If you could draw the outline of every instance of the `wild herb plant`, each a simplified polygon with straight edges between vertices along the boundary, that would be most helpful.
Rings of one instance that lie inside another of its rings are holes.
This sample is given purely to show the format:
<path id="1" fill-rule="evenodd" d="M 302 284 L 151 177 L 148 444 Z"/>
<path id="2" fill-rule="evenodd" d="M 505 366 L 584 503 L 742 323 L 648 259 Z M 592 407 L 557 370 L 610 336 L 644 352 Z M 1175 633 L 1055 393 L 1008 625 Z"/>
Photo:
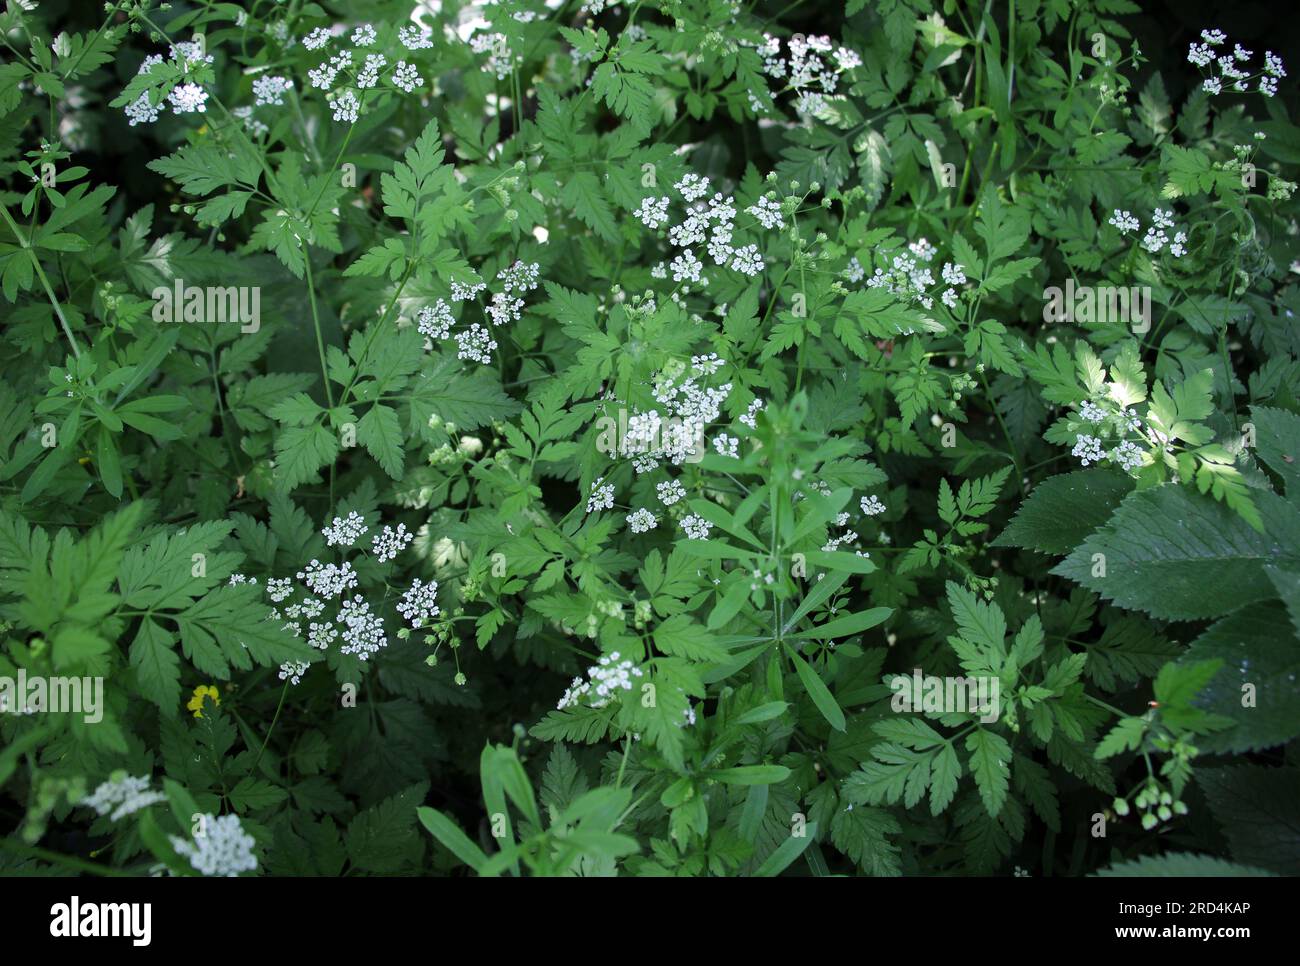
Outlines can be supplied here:
<path id="1" fill-rule="evenodd" d="M 75 6 L 8 0 L 0 20 L 0 341 L 0 870 L 197 874 L 872 875 L 1300 872 L 1300 853 L 1276 837 L 1297 819 L 1300 633 L 1300 371 L 1295 90 L 1265 36 L 1229 38 L 1211 24 L 1155 22 L 1127 0 L 850 0 L 844 7 L 723 0 L 396 2 L 109 3 L 94 22 Z"/>

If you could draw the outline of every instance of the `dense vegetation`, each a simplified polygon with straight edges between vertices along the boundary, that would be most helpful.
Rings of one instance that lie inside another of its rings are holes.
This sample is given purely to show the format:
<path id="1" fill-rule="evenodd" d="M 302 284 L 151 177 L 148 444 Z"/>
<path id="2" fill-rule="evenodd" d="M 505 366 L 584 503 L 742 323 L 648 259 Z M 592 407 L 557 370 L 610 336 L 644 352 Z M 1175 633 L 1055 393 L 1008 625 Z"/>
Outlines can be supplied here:
<path id="1" fill-rule="evenodd" d="M 1127 0 L 849 0 L 846 5 L 715 0 L 431 2 L 53 3 L 6 0 L 0 41 L 0 872 L 39 875 L 121 868 L 144 874 L 1041 875 L 1300 873 L 1300 398 L 1296 107 L 1286 35 L 1269 21 L 1203 22 L 1181 5 L 1145 13 Z"/>

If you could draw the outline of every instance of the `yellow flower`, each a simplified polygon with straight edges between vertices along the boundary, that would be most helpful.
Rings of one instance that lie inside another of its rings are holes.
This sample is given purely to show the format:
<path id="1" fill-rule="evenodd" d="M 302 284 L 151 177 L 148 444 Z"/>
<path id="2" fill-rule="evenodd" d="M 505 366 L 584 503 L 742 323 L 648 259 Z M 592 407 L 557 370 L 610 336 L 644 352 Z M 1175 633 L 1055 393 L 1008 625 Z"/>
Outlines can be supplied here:
<path id="1" fill-rule="evenodd" d="M 196 718 L 203 717 L 202 710 L 205 696 L 210 698 L 215 705 L 220 706 L 220 699 L 218 691 L 215 686 L 207 685 L 200 685 L 194 689 L 192 697 L 186 706 L 187 710 L 191 710 Z"/>

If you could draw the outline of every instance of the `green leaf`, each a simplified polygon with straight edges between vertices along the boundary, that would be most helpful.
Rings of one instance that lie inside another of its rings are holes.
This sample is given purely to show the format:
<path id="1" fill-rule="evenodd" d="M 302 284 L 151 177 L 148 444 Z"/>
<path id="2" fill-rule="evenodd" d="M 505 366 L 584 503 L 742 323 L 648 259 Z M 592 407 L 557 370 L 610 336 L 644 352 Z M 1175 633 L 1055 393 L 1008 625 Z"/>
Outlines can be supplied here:
<path id="1" fill-rule="evenodd" d="M 456 858 L 476 872 L 486 863 L 487 857 L 479 847 L 463 833 L 457 824 L 442 812 L 432 808 L 421 806 L 415 810 L 419 820 L 435 839 L 450 851 Z"/>
<path id="2" fill-rule="evenodd" d="M 787 644 L 786 651 L 806 692 L 822 715 L 835 730 L 844 731 L 846 727 L 845 716 L 829 690 L 816 672 L 791 645 Z"/>
<path id="3" fill-rule="evenodd" d="M 1139 877 L 1146 878 L 1185 877 L 1250 877 L 1273 876 L 1274 873 L 1258 868 L 1236 864 L 1221 858 L 1187 853 L 1167 853 L 1161 856 L 1146 856 L 1131 861 L 1115 863 L 1095 874 L 1101 877 Z"/>
<path id="4" fill-rule="evenodd" d="M 1006 802 L 1010 777 L 1011 747 L 1000 735 L 978 726 L 966 739 L 965 747 L 969 753 L 969 766 L 985 808 L 990 816 L 996 818 Z"/>
<path id="5" fill-rule="evenodd" d="M 816 840 L 818 827 L 816 822 L 810 822 L 803 830 L 805 834 L 798 836 L 791 835 L 781 841 L 780 845 L 772 852 L 767 857 L 753 873 L 754 877 L 776 877 L 787 868 Z"/>
<path id="6" fill-rule="evenodd" d="M 381 404 L 374 404 L 361 418 L 357 425 L 357 440 L 362 443 L 389 476 L 400 481 L 404 472 L 404 458 L 403 439 L 397 415 L 393 409 Z"/>
<path id="7" fill-rule="evenodd" d="M 1091 468 L 1050 477 L 1033 488 L 1010 523 L 992 545 L 1024 548 L 1050 554 L 1067 554 L 1107 521 L 1126 495 L 1133 490 L 1133 482 L 1123 474 L 1104 468 Z"/>
<path id="8" fill-rule="evenodd" d="M 1300 512 L 1276 495 L 1258 490 L 1256 494 L 1265 532 L 1257 532 L 1229 509 L 1172 483 L 1134 492 L 1125 498 L 1109 523 L 1097 531 L 1051 572 L 1070 578 L 1124 608 L 1144 611 L 1154 617 L 1169 620 L 1193 620 L 1221 616 L 1242 606 L 1274 595 L 1265 571 L 1266 565 L 1300 566 Z"/>
<path id="9" fill-rule="evenodd" d="M 1211 811 L 1228 838 L 1232 857 L 1237 862 L 1289 876 L 1300 875 L 1300 770 L 1295 767 L 1266 767 L 1258 765 L 1239 765 L 1229 767 L 1196 769 L 1196 777 L 1210 805 Z"/>

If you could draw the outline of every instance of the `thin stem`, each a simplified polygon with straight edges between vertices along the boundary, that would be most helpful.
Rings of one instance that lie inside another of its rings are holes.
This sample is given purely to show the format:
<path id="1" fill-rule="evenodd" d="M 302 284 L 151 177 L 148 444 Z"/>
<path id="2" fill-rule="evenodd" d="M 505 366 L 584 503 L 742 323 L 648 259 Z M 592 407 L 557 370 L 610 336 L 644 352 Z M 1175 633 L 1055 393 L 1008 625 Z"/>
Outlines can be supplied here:
<path id="1" fill-rule="evenodd" d="M 49 280 L 31 246 L 30 242 L 21 232 L 9 213 L 6 206 L 0 204 L 0 212 L 15 235 L 20 245 L 27 253 L 44 288 L 48 298 L 52 305 L 75 357 L 80 358 L 80 352 L 70 326 L 56 297 Z"/>
<path id="2" fill-rule="evenodd" d="M 334 406 L 333 395 L 329 378 L 323 339 L 317 306 L 309 245 L 304 239 L 302 246 L 306 268 L 306 277 L 309 300 L 327 402 L 331 410 Z"/>

